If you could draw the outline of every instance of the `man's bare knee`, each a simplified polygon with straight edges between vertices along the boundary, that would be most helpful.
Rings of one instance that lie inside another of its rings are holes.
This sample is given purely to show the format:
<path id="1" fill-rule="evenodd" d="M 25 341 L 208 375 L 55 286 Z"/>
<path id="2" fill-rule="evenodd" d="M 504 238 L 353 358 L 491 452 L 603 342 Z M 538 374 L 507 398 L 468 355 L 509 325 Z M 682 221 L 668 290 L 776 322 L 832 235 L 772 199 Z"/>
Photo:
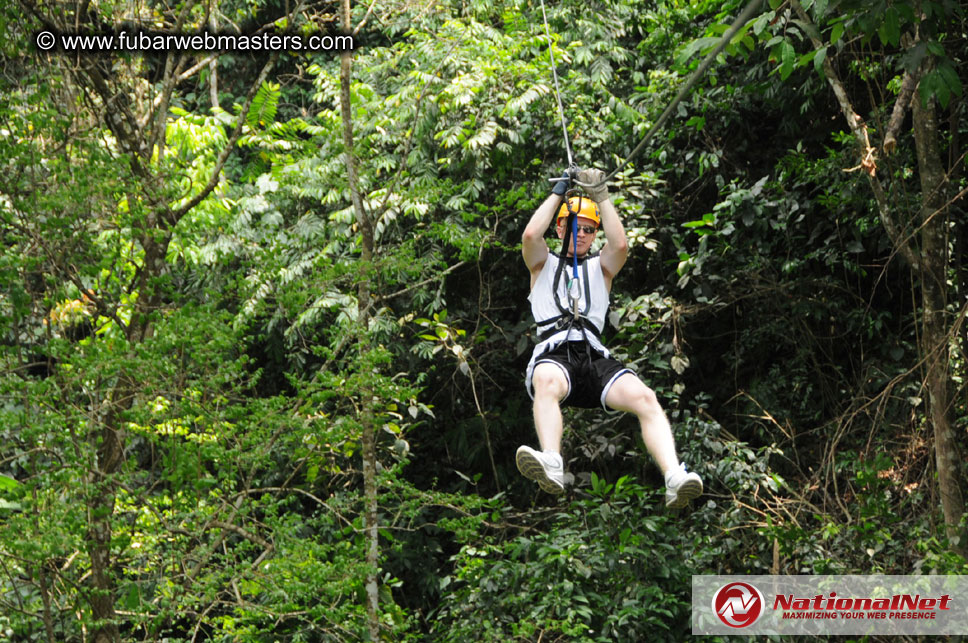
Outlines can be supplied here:
<path id="1" fill-rule="evenodd" d="M 615 384 L 606 399 L 606 403 L 620 410 L 632 412 L 640 416 L 647 416 L 663 412 L 655 392 L 636 377 L 632 375 L 626 375 L 619 379 Z"/>
<path id="2" fill-rule="evenodd" d="M 655 393 L 649 386 L 642 385 L 641 389 L 638 393 L 638 401 L 647 411 L 662 411 L 661 406 Z"/>
<path id="3" fill-rule="evenodd" d="M 567 391 L 567 382 L 562 372 L 558 367 L 551 365 L 539 365 L 534 371 L 532 378 L 532 385 L 534 389 L 535 396 L 551 396 L 558 400 L 562 399 L 565 395 Z"/>

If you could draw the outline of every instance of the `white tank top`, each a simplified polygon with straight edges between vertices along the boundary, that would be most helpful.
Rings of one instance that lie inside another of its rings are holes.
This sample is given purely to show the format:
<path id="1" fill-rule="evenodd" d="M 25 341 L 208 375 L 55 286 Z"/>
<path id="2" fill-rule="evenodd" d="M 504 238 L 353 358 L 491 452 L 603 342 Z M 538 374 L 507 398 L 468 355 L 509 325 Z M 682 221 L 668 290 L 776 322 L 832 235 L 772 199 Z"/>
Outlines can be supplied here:
<path id="1" fill-rule="evenodd" d="M 573 275 L 572 261 L 567 257 L 561 258 L 554 253 L 550 253 L 536 280 L 529 296 L 533 316 L 536 323 L 558 317 L 562 312 L 557 303 L 571 311 L 571 301 L 568 297 L 567 286 Z M 597 255 L 579 262 L 578 277 L 580 288 L 579 311 L 581 315 L 589 320 L 601 333 L 604 329 L 609 303 L 609 295 L 601 266 L 601 257 Z M 585 338 L 579 328 L 572 328 L 569 333 L 563 330 L 540 344 L 544 344 L 553 340 L 555 345 L 567 340 L 581 341 Z M 555 293 L 555 278 L 559 261 L 566 261 Z M 551 326 L 540 326 L 539 333 L 547 330 Z M 585 333 L 591 341 L 595 339 L 592 333 Z M 600 343 L 594 340 L 592 345 Z"/>
<path id="2" fill-rule="evenodd" d="M 529 298 L 535 323 L 557 317 L 562 314 L 554 298 L 554 280 L 559 260 L 567 261 L 557 289 L 558 300 L 567 309 L 571 309 L 567 291 L 567 283 L 572 274 L 572 264 L 568 258 L 561 259 L 555 253 L 550 253 L 532 288 Z M 609 302 L 609 296 L 601 266 L 601 257 L 596 255 L 579 263 L 578 275 L 580 286 L 579 312 L 591 322 L 601 333 L 604 329 Z M 587 331 L 583 334 L 580 328 L 570 329 L 566 328 L 538 342 L 534 349 L 526 371 L 525 384 L 529 396 L 533 398 L 532 376 L 536 365 L 541 356 L 552 350 L 565 341 L 587 339 L 591 347 L 607 358 L 611 355 L 594 332 Z M 539 335 L 552 326 L 545 325 L 538 328 Z"/>

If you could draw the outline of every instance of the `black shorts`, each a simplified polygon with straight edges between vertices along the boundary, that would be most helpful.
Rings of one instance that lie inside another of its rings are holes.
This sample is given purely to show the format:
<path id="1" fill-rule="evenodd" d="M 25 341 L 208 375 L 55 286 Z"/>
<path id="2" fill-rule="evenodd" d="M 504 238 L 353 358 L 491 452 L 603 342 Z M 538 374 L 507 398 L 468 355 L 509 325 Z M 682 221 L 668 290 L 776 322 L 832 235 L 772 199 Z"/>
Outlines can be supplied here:
<path id="1" fill-rule="evenodd" d="M 552 363 L 563 369 L 568 385 L 568 391 L 562 402 L 563 406 L 582 408 L 594 408 L 600 405 L 605 409 L 605 398 L 612 384 L 624 373 L 635 373 L 620 362 L 612 358 L 604 356 L 584 342 L 573 341 L 563 343 L 552 350 L 541 355 L 535 362 L 535 368 L 541 363 Z"/>

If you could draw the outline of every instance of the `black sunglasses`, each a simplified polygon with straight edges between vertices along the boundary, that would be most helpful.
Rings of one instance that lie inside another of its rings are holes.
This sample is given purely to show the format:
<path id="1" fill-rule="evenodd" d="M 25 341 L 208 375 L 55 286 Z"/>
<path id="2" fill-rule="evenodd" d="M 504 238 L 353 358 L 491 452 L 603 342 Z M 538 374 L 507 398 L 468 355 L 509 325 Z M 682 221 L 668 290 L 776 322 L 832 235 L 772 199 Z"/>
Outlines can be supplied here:
<path id="1" fill-rule="evenodd" d="M 588 235 L 596 234 L 597 230 L 597 227 L 584 225 L 577 226 L 577 230 L 581 231 Z"/>

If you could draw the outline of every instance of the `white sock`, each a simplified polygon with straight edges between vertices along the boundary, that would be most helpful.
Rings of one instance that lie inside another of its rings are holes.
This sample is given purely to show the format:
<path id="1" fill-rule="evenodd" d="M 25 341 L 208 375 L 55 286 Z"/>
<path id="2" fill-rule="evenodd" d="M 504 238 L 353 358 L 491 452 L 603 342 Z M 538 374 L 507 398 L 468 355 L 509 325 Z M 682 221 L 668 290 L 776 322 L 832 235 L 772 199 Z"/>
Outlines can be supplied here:
<path id="1" fill-rule="evenodd" d="M 684 470 L 684 465 L 680 462 L 674 467 L 664 473 L 664 478 L 667 484 L 671 477 L 680 472 Z"/>

